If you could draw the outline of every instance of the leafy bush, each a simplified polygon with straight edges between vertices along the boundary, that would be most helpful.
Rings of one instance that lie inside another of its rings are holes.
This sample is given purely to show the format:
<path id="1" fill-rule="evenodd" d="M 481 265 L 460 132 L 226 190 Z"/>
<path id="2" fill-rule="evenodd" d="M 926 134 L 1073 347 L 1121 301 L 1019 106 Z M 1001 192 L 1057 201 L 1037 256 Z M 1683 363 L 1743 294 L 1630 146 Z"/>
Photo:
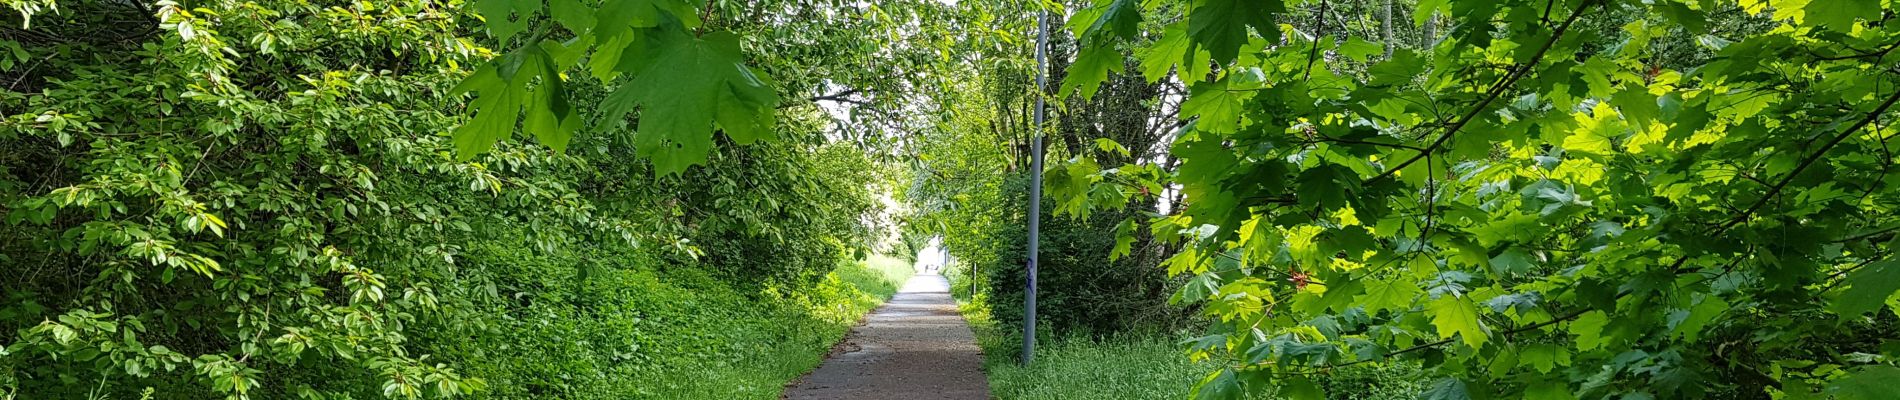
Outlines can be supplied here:
<path id="1" fill-rule="evenodd" d="M 1139 174 L 1141 165 L 1095 165 L 1084 160 L 1050 168 L 1084 172 L 1053 181 L 1071 210 L 1123 206 L 1121 199 L 1094 195 L 1179 187 L 1184 212 L 1155 218 L 1147 225 L 1183 250 L 1162 265 L 1185 279 L 1181 299 L 1199 304 L 1216 321 L 1192 349 L 1224 363 L 1226 371 L 1200 385 L 1209 398 L 1235 398 L 1268 382 L 1302 382 L 1316 371 L 1389 360 L 1416 362 L 1433 378 L 1426 398 L 1900 398 L 1900 345 L 1900 263 L 1894 260 L 1900 191 L 1894 184 L 1895 63 L 1900 34 L 1893 1 L 1572 1 L 1423 1 L 1365 25 L 1360 32 L 1331 22 L 1373 2 L 1203 1 L 1176 7 L 1142 7 L 1134 2 L 1096 2 L 1082 15 L 1103 17 L 1075 33 L 1083 43 L 1063 87 L 1095 88 L 1123 54 L 1134 53 L 1150 79 L 1176 79 L 1187 89 L 1178 109 L 1183 127 L 1169 149 L 1178 167 L 1172 175 Z M 1394 28 L 1420 32 L 1419 40 L 1393 41 Z"/>
<path id="2" fill-rule="evenodd" d="M 6 1 L 0 21 L 32 21 L 1 36 L 0 186 L 0 398 L 134 398 L 147 391 L 160 398 L 403 398 L 477 395 L 499 398 L 676 398 L 684 392 L 768 398 L 778 384 L 806 366 L 877 298 L 832 273 L 866 242 L 877 168 L 856 148 L 825 139 L 826 117 L 810 108 L 778 110 L 777 142 L 742 147 L 720 138 L 706 167 L 663 177 L 618 135 L 589 135 L 575 139 L 566 153 L 507 141 L 474 160 L 458 160 L 451 134 L 470 112 L 452 86 L 493 54 L 470 30 L 479 20 L 461 2 L 123 1 Z M 609 83 L 576 79 L 570 87 L 577 97 L 605 97 Z"/>
<path id="3" fill-rule="evenodd" d="M 975 325 L 979 341 L 987 354 L 985 367 L 994 397 L 1007 400 L 1126 399 L 1130 400 L 1190 398 L 1196 384 L 1221 368 L 1218 362 L 1190 358 L 1177 336 L 1159 333 L 1124 334 L 1095 337 L 1064 335 L 1038 345 L 1035 364 L 1023 367 L 1013 355 L 1021 351 L 1018 338 L 993 321 L 981 306 L 966 303 L 963 312 Z M 1382 400 L 1416 399 L 1425 391 L 1425 381 L 1416 365 L 1408 362 L 1362 364 L 1316 374 L 1315 382 L 1325 389 L 1329 399 Z M 1272 390 L 1248 397 L 1258 399 L 1292 397 Z"/>
<path id="4" fill-rule="evenodd" d="M 1154 267 L 1163 249 L 1140 243 L 1134 256 L 1109 259 L 1116 245 L 1115 231 L 1128 214 L 1107 211 L 1082 219 L 1044 215 L 1039 271 L 1038 320 L 1054 334 L 1105 335 L 1137 331 L 1166 332 L 1188 325 L 1192 310 L 1167 303 L 1178 283 L 1168 278 L 1165 270 Z M 961 233 L 970 236 L 951 242 L 960 245 L 951 249 L 961 264 L 949 274 L 981 274 L 979 278 L 959 277 L 952 281 L 966 286 L 975 281 L 988 299 L 999 299 L 991 306 L 996 320 L 1003 325 L 1020 328 L 1023 315 L 1022 303 L 1027 249 L 1022 206 L 1007 199 L 1024 200 L 1021 177 L 1007 178 L 1002 196 L 985 210 L 991 219 L 1004 222 L 985 226 L 983 231 Z"/>

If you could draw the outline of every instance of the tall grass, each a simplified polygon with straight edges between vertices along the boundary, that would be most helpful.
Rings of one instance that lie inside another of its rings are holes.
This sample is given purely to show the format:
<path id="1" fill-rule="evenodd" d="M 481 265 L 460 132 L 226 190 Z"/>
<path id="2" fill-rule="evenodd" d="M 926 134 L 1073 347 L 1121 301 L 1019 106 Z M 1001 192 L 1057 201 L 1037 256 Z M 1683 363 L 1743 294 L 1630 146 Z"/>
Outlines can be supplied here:
<path id="1" fill-rule="evenodd" d="M 1024 367 L 1016 360 L 1020 350 L 1020 334 L 1005 331 L 990 318 L 988 306 L 979 301 L 960 303 L 960 310 L 971 323 L 986 354 L 985 368 L 993 398 L 1009 400 L 1104 399 L 1186 399 L 1194 384 L 1215 366 L 1189 360 L 1173 340 L 1156 335 L 1131 335 L 1100 341 L 1093 341 L 1077 338 L 1063 338 L 1040 343 L 1034 365 Z"/>
<path id="2" fill-rule="evenodd" d="M 915 269 L 911 263 L 900 259 L 883 255 L 872 255 L 864 261 L 841 267 L 832 272 L 832 276 L 856 288 L 883 300 L 887 300 L 897 292 L 901 287 L 914 273 Z"/>
<path id="3" fill-rule="evenodd" d="M 786 295 L 782 300 L 792 304 L 779 316 L 771 318 L 779 329 L 724 332 L 729 348 L 696 361 L 692 365 L 646 375 L 659 378 L 650 382 L 637 393 L 624 393 L 622 397 L 643 398 L 723 400 L 730 399 L 778 399 L 785 384 L 817 366 L 826 352 L 866 313 L 891 297 L 912 273 L 911 264 L 902 260 L 879 255 L 862 261 L 842 264 L 828 275 L 819 285 L 805 292 Z"/>
<path id="4" fill-rule="evenodd" d="M 1027 367 L 1018 365 L 1012 357 L 993 357 L 987 369 L 995 398 L 1016 400 L 1097 399 L 1185 399 L 1196 382 L 1215 367 L 1210 364 L 1190 361 L 1172 340 L 1150 336 L 1132 336 L 1099 341 L 1076 339 L 1061 339 L 1039 346 L 1034 364 Z"/>
<path id="5" fill-rule="evenodd" d="M 971 322 L 986 355 L 985 367 L 993 398 L 1007 400 L 1107 399 L 1149 400 L 1154 399 L 1188 399 L 1195 385 L 1220 366 L 1210 362 L 1197 362 L 1190 359 L 1178 342 L 1189 335 L 1131 334 L 1096 340 L 1077 336 L 1057 336 L 1052 339 L 1045 338 L 1038 346 L 1034 363 L 1027 367 L 1019 365 L 1020 335 L 1015 332 L 1003 332 L 989 317 L 989 309 L 980 302 L 964 302 L 959 307 Z M 1339 369 L 1318 377 L 1318 383 L 1331 399 L 1397 400 L 1417 398 L 1425 386 L 1417 367 L 1407 362 L 1371 363 Z M 1270 389 L 1249 395 L 1249 399 L 1281 399 Z"/>

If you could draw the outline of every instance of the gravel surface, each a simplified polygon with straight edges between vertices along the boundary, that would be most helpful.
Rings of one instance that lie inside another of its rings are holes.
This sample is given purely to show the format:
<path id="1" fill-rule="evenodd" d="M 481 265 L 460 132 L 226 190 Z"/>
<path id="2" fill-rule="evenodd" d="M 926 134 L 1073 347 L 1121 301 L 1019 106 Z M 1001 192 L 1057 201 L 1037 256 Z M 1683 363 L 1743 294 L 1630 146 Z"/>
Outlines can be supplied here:
<path id="1" fill-rule="evenodd" d="M 873 312 L 840 343 L 821 366 L 789 387 L 782 398 L 795 400 L 822 399 L 883 399 L 906 400 L 939 399 L 989 399 L 989 390 L 982 369 L 983 357 L 972 332 L 957 310 L 956 304 L 949 294 L 947 281 L 938 274 L 919 274 L 911 278 L 889 302 Z"/>

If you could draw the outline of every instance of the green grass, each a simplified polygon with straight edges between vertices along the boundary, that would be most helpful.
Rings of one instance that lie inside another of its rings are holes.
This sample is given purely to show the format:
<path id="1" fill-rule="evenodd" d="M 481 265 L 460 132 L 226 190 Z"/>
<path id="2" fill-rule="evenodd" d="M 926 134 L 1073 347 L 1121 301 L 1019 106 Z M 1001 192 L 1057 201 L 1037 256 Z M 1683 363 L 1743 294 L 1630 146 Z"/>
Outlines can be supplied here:
<path id="1" fill-rule="evenodd" d="M 843 282 L 882 299 L 887 299 L 894 295 L 904 282 L 908 280 L 915 271 L 912 264 L 903 260 L 883 255 L 874 255 L 861 262 L 834 270 L 832 275 Z"/>
<path id="2" fill-rule="evenodd" d="M 1104 399 L 1185 399 L 1195 383 L 1215 366 L 1191 361 L 1172 340 L 1153 335 L 1133 335 L 1100 341 L 1066 338 L 1040 343 L 1034 365 L 1027 367 L 1019 365 L 1016 358 L 1020 351 L 1019 335 L 1004 332 L 989 316 L 989 309 L 980 301 L 960 303 L 960 310 L 971 323 L 986 354 L 985 368 L 993 398 L 1007 400 Z"/>
<path id="3" fill-rule="evenodd" d="M 1019 335 L 1001 331 L 989 317 L 989 310 L 980 302 L 966 302 L 959 305 L 963 313 L 971 322 L 986 355 L 985 367 L 993 398 L 1007 400 L 1106 399 L 1188 399 L 1195 384 L 1219 367 L 1211 362 L 1197 362 L 1190 359 L 1174 337 L 1157 334 L 1133 334 L 1097 340 L 1074 337 L 1060 337 L 1039 343 L 1034 364 L 1027 367 L 1019 365 L 1016 358 L 1020 351 Z M 1400 400 L 1417 398 L 1426 385 L 1415 365 L 1400 362 L 1391 364 L 1371 363 L 1340 369 L 1318 379 L 1330 399 Z M 1270 392 L 1253 395 L 1250 399 L 1280 399 Z"/>
<path id="4" fill-rule="evenodd" d="M 779 316 L 769 319 L 775 324 L 774 329 L 748 329 L 744 325 L 726 333 L 727 348 L 684 368 L 675 368 L 648 375 L 657 378 L 646 385 L 637 397 L 676 399 L 778 399 L 785 384 L 817 366 L 831 346 L 843 336 L 863 315 L 890 298 L 913 272 L 910 263 L 890 257 L 873 256 L 866 260 L 842 265 L 827 275 L 819 285 L 803 293 L 784 295 L 783 303 L 790 303 Z"/>
<path id="5" fill-rule="evenodd" d="M 1028 367 L 1019 366 L 1012 357 L 993 357 L 987 366 L 993 396 L 1000 399 L 1042 400 L 1073 399 L 1185 399 L 1195 383 L 1213 369 L 1212 365 L 1190 361 L 1172 340 L 1153 337 L 1134 336 L 1098 342 L 1065 338 L 1039 346 L 1035 363 Z"/>

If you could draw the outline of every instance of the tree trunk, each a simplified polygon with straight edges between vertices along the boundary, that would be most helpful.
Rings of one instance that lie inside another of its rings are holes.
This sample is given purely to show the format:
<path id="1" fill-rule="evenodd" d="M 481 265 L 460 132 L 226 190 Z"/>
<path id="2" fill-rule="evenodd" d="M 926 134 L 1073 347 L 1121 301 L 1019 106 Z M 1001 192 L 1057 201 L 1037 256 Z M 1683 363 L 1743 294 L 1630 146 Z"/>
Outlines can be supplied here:
<path id="1" fill-rule="evenodd" d="M 1384 55 L 1386 59 L 1390 59 L 1397 45 L 1394 40 L 1393 21 L 1392 16 L 1393 4 L 1394 0 L 1384 0 L 1381 14 L 1382 42 L 1384 45 Z"/>

